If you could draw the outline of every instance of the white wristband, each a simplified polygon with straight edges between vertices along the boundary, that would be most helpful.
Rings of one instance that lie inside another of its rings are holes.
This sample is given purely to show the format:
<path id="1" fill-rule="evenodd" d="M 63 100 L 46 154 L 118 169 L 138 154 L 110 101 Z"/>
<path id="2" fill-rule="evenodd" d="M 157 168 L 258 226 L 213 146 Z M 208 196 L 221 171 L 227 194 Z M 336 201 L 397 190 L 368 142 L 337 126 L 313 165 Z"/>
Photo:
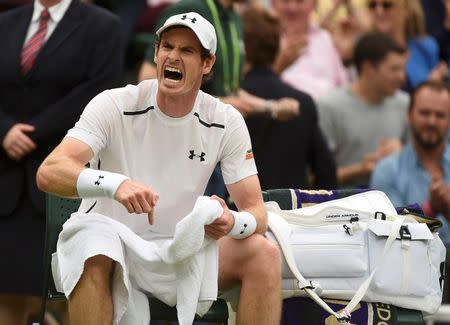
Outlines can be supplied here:
<path id="1" fill-rule="evenodd" d="M 234 224 L 233 228 L 229 231 L 228 235 L 233 238 L 238 239 L 242 239 L 246 238 L 251 235 L 256 231 L 256 219 L 251 213 L 244 211 L 241 212 L 231 211 L 234 217 Z"/>
<path id="2" fill-rule="evenodd" d="M 121 183 L 129 178 L 121 174 L 87 168 L 79 174 L 77 181 L 77 190 L 79 197 L 83 198 L 100 197 L 105 197 L 114 198 L 115 193 L 117 189 Z"/>

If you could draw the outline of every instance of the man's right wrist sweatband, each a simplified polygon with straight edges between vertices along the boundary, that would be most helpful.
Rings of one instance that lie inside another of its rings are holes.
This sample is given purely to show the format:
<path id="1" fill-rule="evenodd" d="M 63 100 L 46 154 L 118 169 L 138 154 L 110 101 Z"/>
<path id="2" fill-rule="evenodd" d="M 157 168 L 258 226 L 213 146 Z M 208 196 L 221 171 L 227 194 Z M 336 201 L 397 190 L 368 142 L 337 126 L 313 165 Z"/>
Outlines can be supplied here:
<path id="1" fill-rule="evenodd" d="M 77 181 L 77 190 L 79 197 L 83 198 L 100 197 L 105 197 L 114 198 L 115 193 L 117 189 L 125 180 L 129 179 L 128 177 L 121 174 L 87 168 L 79 174 Z"/>
<path id="2" fill-rule="evenodd" d="M 253 234 L 256 230 L 256 226 L 257 226 L 255 217 L 250 213 L 245 211 L 239 212 L 234 211 L 230 210 L 234 217 L 234 223 L 233 228 L 229 231 L 228 235 L 233 238 L 238 239 L 243 239 Z"/>

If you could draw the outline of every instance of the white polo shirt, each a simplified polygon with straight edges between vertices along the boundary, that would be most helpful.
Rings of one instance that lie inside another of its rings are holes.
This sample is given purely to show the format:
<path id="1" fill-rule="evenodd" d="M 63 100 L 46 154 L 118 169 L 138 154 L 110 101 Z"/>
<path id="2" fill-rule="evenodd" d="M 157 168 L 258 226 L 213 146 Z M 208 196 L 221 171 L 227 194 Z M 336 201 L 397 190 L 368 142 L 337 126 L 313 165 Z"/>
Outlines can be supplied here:
<path id="1" fill-rule="evenodd" d="M 241 114 L 231 106 L 223 103 L 216 98 L 200 91 L 191 112 L 180 118 L 172 118 L 160 111 L 156 102 L 158 80 L 146 80 L 135 86 L 131 85 L 121 88 L 105 91 L 97 96 L 88 104 L 74 128 L 68 131 L 67 136 L 75 138 L 89 145 L 95 154 L 90 164 L 91 168 L 120 173 L 146 184 L 159 194 L 160 198 L 155 209 L 155 225 L 149 225 L 147 214 L 129 214 L 124 206 L 116 201 L 105 197 L 88 199 L 84 199 L 80 207 L 79 212 L 97 212 L 111 217 L 127 225 L 139 235 L 149 230 L 159 233 L 173 235 L 177 222 L 191 211 L 197 197 L 203 194 L 215 166 L 220 161 L 225 184 L 232 184 L 257 173 L 251 149 L 251 142 L 245 122 Z"/>

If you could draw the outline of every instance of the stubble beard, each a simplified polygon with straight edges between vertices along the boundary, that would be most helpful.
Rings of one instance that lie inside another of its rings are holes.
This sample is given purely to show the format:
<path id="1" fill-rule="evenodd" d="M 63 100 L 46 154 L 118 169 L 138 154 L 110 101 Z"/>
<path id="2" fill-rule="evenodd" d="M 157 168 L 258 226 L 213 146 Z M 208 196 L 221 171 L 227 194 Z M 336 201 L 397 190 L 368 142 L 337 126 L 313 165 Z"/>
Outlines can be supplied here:
<path id="1" fill-rule="evenodd" d="M 417 144 L 424 149 L 424 150 L 429 151 L 433 150 L 440 146 L 444 141 L 445 140 L 445 136 L 440 135 L 437 130 L 435 132 L 437 135 L 437 137 L 433 139 L 429 140 L 424 137 L 420 132 L 413 128 L 412 129 L 412 134 Z"/>

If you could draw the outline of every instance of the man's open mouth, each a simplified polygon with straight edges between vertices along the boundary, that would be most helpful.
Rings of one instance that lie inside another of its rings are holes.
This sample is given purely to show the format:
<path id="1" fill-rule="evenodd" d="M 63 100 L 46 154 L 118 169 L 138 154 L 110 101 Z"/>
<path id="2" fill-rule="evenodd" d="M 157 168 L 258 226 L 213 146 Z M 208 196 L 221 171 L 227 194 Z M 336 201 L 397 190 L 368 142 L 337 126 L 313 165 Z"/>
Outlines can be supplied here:
<path id="1" fill-rule="evenodd" d="M 174 81 L 178 81 L 182 79 L 183 75 L 181 71 L 177 68 L 171 67 L 165 67 L 164 72 L 164 78 L 170 80 Z"/>

